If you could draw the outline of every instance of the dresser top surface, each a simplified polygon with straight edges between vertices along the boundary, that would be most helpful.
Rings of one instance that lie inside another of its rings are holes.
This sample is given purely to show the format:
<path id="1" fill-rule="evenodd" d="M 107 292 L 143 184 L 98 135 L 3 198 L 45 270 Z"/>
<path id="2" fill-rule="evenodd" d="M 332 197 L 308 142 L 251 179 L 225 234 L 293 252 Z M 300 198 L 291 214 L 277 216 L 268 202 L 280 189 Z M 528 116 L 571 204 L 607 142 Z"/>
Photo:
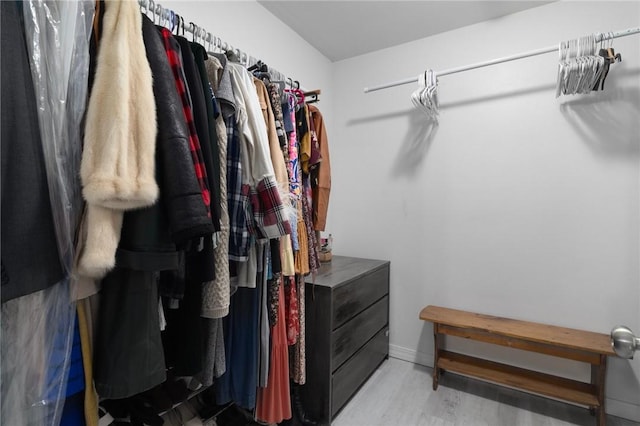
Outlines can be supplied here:
<path id="1" fill-rule="evenodd" d="M 322 263 L 314 279 L 312 275 L 306 277 L 306 282 L 312 284 L 330 287 L 337 287 L 342 284 L 358 278 L 383 267 L 389 265 L 389 261 L 384 260 L 368 259 L 333 255 L 331 262 Z"/>

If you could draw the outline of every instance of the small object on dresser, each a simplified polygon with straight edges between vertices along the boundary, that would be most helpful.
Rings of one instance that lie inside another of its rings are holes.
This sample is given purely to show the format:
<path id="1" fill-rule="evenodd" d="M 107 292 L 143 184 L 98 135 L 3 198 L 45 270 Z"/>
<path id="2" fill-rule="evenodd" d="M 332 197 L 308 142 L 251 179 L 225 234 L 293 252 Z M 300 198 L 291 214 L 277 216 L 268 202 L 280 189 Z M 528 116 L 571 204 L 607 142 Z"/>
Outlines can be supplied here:
<path id="1" fill-rule="evenodd" d="M 333 240 L 331 234 L 326 238 L 321 238 L 321 249 L 319 253 L 319 260 L 323 263 L 330 262 L 332 258 L 332 244 Z"/>

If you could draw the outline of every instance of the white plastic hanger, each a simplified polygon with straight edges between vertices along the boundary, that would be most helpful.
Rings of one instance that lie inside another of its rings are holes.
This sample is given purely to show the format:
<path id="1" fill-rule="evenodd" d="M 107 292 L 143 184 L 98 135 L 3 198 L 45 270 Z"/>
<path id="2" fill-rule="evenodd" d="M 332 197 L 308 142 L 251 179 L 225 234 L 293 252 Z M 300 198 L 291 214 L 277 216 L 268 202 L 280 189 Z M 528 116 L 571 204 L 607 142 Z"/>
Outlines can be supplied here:
<path id="1" fill-rule="evenodd" d="M 427 70 L 418 77 L 418 88 L 411 96 L 412 103 L 419 109 L 425 112 L 427 116 L 437 122 L 439 104 L 437 94 L 437 80 L 436 73 L 432 70 Z"/>

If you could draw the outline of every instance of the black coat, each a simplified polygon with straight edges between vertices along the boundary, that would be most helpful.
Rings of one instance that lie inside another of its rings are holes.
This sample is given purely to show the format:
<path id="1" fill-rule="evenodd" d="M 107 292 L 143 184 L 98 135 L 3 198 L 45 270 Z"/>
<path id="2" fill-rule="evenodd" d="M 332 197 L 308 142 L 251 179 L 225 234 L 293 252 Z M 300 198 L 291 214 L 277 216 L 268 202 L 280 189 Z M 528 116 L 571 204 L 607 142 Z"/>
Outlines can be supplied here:
<path id="1" fill-rule="evenodd" d="M 206 69 L 205 62 L 208 56 L 205 49 L 202 45 L 195 43 L 190 44 L 194 59 L 201 80 L 206 107 L 207 115 L 208 129 L 210 137 L 211 159 L 211 177 L 209 180 L 210 189 L 212 197 L 212 203 L 211 208 L 213 217 L 219 219 L 214 222 L 214 227 L 217 226 L 216 230 L 219 231 L 221 212 L 221 196 L 219 179 L 221 172 L 221 167 L 219 159 L 218 137 L 217 136 L 214 112 L 213 100 L 213 92 Z"/>
<path id="2" fill-rule="evenodd" d="M 182 55 L 185 75 L 192 101 L 194 121 L 200 144 L 207 173 L 208 185 L 212 195 L 216 195 L 215 186 L 219 187 L 219 173 L 217 178 L 213 162 L 213 151 L 212 144 L 217 143 L 217 139 L 212 139 L 209 129 L 209 124 L 207 112 L 207 104 L 203 88 L 203 80 L 197 68 L 190 44 L 184 37 L 176 36 L 175 40 L 179 44 Z M 214 280 L 215 276 L 213 242 L 211 238 L 204 238 L 202 250 L 193 256 L 189 275 L 193 277 L 194 281 L 201 283 Z M 215 204 L 221 202 L 212 197 L 211 204 L 211 211 L 214 227 L 219 230 L 219 217 L 215 215 L 220 209 L 216 208 Z"/>
<path id="3" fill-rule="evenodd" d="M 2 91 L 0 111 L 1 119 L 1 242 L 2 276 L 1 298 L 3 302 L 47 288 L 64 278 L 59 258 L 46 174 L 43 150 L 38 121 L 35 95 L 27 53 L 21 16 L 22 10 L 15 1 L 0 2 L 1 14 L 1 83 Z"/>
<path id="4" fill-rule="evenodd" d="M 177 250 L 183 249 L 190 240 L 210 235 L 215 231 L 203 201 L 193 165 L 189 143 L 189 134 L 184 115 L 182 103 L 176 88 L 172 71 L 167 58 L 162 39 L 151 20 L 143 15 L 143 37 L 148 60 L 153 76 L 153 87 L 156 103 L 158 134 L 156 144 L 156 177 L 160 190 L 159 202 L 148 208 L 126 212 L 124 216 L 121 238 L 117 255 L 117 266 L 135 269 L 160 271 L 177 268 Z"/>

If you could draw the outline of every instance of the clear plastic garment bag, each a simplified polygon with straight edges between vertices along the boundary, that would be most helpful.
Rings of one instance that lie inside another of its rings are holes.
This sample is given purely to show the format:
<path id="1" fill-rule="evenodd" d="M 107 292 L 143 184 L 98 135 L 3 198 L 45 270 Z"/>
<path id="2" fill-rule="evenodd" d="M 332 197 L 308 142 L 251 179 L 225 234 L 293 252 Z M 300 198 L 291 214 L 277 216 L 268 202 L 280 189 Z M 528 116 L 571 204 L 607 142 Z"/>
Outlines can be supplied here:
<path id="1" fill-rule="evenodd" d="M 89 45 L 95 6 L 94 1 L 71 1 L 67 2 L 33 0 L 22 3 L 28 54 L 34 87 L 50 197 L 57 241 L 64 278 L 48 289 L 8 301 L 2 305 L 2 322 L 1 351 L 2 361 L 2 400 L 0 425 L 59 425 L 64 403 L 76 309 L 72 289 L 72 270 L 74 254 L 74 236 L 82 205 L 79 175 L 81 147 L 81 123 L 86 104 L 89 63 Z"/>

